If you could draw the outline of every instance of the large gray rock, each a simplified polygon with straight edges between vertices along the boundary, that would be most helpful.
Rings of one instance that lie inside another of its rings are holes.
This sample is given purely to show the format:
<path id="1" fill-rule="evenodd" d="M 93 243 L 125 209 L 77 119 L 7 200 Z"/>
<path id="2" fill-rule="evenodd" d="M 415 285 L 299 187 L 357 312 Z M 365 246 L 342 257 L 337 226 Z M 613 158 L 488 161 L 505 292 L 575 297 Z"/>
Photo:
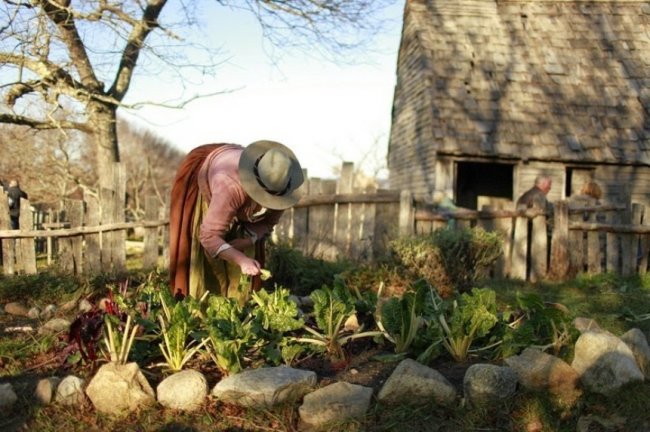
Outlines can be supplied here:
<path id="1" fill-rule="evenodd" d="M 580 385 L 580 380 L 579 375 L 569 364 L 558 358 L 533 348 L 526 348 L 520 355 L 507 358 L 505 362 L 517 375 L 518 380 L 525 388 L 533 390 L 547 390 L 554 394 L 568 400 L 573 401 L 582 394 L 579 389 Z"/>
<path id="2" fill-rule="evenodd" d="M 15 403 L 17 400 L 17 396 L 13 389 L 12 385 L 9 382 L 4 384 L 0 384 L 0 412 L 5 413 L 11 412 Z"/>
<path id="3" fill-rule="evenodd" d="M 588 331 L 582 334 L 575 343 L 574 359 L 571 365 L 578 373 L 584 386 L 591 391 L 604 394 L 609 393 L 632 381 L 642 381 L 644 376 L 637 364 L 632 351 L 621 339 L 613 335 L 606 333 Z"/>
<path id="4" fill-rule="evenodd" d="M 517 383 L 517 376 L 515 372 L 508 367 L 504 367 L 488 364 L 474 364 L 468 368 L 465 374 L 463 382 L 464 395 L 467 403 L 474 406 L 482 406 L 495 405 L 508 400 L 515 394 Z"/>
<path id="5" fill-rule="evenodd" d="M 650 378 L 650 348 L 645 334 L 639 328 L 635 328 L 630 330 L 621 336 L 621 340 L 630 348 L 633 354 L 639 368 L 646 378 Z"/>
<path id="6" fill-rule="evenodd" d="M 302 404 L 299 408 L 299 412 L 302 428 L 306 429 L 313 428 L 317 429 L 329 424 L 343 422 L 347 420 L 363 418 L 368 410 L 373 391 L 372 388 L 366 387 L 345 382 L 338 382 L 322 388 L 306 395 Z"/>
<path id="7" fill-rule="evenodd" d="M 301 398 L 317 384 L 317 376 L 315 372 L 296 369 L 284 366 L 246 370 L 238 374 L 227 377 L 215 385 L 211 394 L 218 399 L 244 406 L 268 408 L 288 400 L 296 400 Z"/>
<path id="8" fill-rule="evenodd" d="M 157 386 L 156 391 L 158 402 L 163 406 L 169 408 L 187 411 L 192 411 L 201 407 L 207 397 L 208 391 L 208 386 L 206 378 L 200 372 L 193 370 L 185 370 L 176 373 L 166 378 Z"/>
<path id="9" fill-rule="evenodd" d="M 97 411 L 108 414 L 119 416 L 125 415 L 141 407 L 155 404 L 155 393 L 135 362 L 122 365 L 110 362 L 104 365 L 98 370 L 86 389 L 86 393 Z"/>
<path id="10" fill-rule="evenodd" d="M 432 399 L 442 405 L 447 405 L 451 404 L 455 401 L 457 394 L 456 390 L 450 382 L 437 371 L 421 364 L 411 359 L 405 359 L 397 366 L 391 375 L 382 387 L 378 395 L 378 400 L 389 403 L 401 403 L 405 401 L 409 401 L 415 403 L 429 403 Z"/>
<path id="11" fill-rule="evenodd" d="M 70 375 L 63 379 L 56 388 L 54 402 L 64 405 L 78 406 L 82 405 L 86 402 L 86 398 L 83 389 L 85 382 L 84 380 L 78 377 Z"/>
<path id="12" fill-rule="evenodd" d="M 34 394 L 34 396 L 37 402 L 43 405 L 49 405 L 53 400 L 58 386 L 62 379 L 58 377 L 50 377 L 48 378 L 40 379 L 37 384 Z"/>

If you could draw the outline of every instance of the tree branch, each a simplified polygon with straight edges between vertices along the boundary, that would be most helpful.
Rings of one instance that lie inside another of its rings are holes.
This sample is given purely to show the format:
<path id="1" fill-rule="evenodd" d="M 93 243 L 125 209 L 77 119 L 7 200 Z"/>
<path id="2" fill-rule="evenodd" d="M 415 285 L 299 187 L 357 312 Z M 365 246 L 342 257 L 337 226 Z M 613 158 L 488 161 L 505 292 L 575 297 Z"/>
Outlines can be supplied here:
<path id="1" fill-rule="evenodd" d="M 61 33 L 61 38 L 68 48 L 69 54 L 79 74 L 81 81 L 86 88 L 99 92 L 103 91 L 103 84 L 97 78 L 87 53 L 83 42 L 76 27 L 73 13 L 69 9 L 70 0 L 35 0 L 41 7 L 48 17 L 59 29 Z"/>
<path id="2" fill-rule="evenodd" d="M 121 101 L 128 90 L 135 67 L 146 37 L 158 26 L 158 18 L 167 0 L 149 0 L 145 9 L 141 20 L 133 28 L 129 36 L 127 44 L 123 51 L 115 81 L 107 93 L 115 99 Z"/>
<path id="3" fill-rule="evenodd" d="M 74 129 L 92 133 L 92 129 L 88 124 L 64 120 L 46 121 L 36 120 L 32 118 L 14 114 L 0 113 L 0 123 L 5 123 L 28 126 L 32 128 L 44 130 L 49 129 Z"/>

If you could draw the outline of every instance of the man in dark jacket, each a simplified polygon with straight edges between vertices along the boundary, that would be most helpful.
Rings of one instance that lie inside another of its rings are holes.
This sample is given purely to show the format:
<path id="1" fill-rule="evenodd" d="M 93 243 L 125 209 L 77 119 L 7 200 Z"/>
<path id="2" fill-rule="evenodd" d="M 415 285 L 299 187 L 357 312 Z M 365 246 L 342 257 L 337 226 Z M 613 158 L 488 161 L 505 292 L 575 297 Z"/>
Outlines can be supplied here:
<path id="1" fill-rule="evenodd" d="M 535 185 L 530 189 L 520 196 L 516 203 L 517 208 L 523 207 L 528 208 L 544 209 L 548 210 L 549 204 L 546 197 L 550 190 L 552 185 L 552 179 L 548 176 L 540 175 L 535 180 Z"/>
<path id="2" fill-rule="evenodd" d="M 9 203 L 9 211 L 11 223 L 11 229 L 19 229 L 20 203 L 21 198 L 27 199 L 28 195 L 24 191 L 20 189 L 18 182 L 15 180 L 11 180 L 8 187 L 7 192 Z"/>

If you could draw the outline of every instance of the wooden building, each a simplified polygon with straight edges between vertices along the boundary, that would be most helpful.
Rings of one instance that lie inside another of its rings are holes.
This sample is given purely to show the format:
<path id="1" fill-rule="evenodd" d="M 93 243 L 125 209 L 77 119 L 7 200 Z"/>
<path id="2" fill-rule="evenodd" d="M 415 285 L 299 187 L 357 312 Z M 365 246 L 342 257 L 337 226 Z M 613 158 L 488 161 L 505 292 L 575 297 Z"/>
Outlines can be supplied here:
<path id="1" fill-rule="evenodd" d="M 411 190 L 423 200 L 430 200 L 434 191 L 445 191 L 462 207 L 479 208 L 484 204 L 509 203 L 532 185 L 537 174 L 550 174 L 554 181 L 549 200 L 559 200 L 577 192 L 586 180 L 593 178 L 603 186 L 606 202 L 650 204 L 650 2 L 628 0 L 407 0 L 399 52 L 388 157 L 389 179 L 392 188 Z"/>

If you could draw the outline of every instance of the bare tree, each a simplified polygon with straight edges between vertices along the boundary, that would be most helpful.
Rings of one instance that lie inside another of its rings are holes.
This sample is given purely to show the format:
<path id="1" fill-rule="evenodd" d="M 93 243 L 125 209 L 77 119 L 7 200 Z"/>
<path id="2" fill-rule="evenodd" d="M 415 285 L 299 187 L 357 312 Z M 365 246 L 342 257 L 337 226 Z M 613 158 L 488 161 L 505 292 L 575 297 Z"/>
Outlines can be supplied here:
<path id="1" fill-rule="evenodd" d="M 190 41 L 180 41 L 174 31 L 196 24 L 195 8 L 197 3 L 190 1 L 169 2 L 164 0 L 17 0 L 1 2 L 0 7 L 0 63 L 4 65 L 1 78 L 0 93 L 8 106 L 0 111 L 0 123 L 11 123 L 39 129 L 77 129 L 92 136 L 96 161 L 95 166 L 100 186 L 109 187 L 112 179 L 111 166 L 120 159 L 116 127 L 117 109 L 125 106 L 124 99 L 131 85 L 136 67 L 145 55 L 151 61 L 176 69 L 187 66 L 201 68 L 207 72 L 218 65 L 215 61 L 200 65 L 189 63 L 182 55 Z M 345 50 L 352 47 L 362 33 L 379 28 L 372 19 L 374 12 L 393 0 L 331 0 L 325 1 L 303 0 L 215 0 L 221 6 L 242 8 L 254 14 L 270 41 L 280 45 L 297 41 L 310 45 L 315 44 L 331 50 Z M 177 8 L 173 14 L 161 15 L 168 3 Z M 64 118 L 52 115 L 62 110 L 68 114 Z"/>
<path id="2" fill-rule="evenodd" d="M 120 118 L 118 122 L 118 135 L 127 177 L 127 209 L 130 219 L 139 220 L 144 216 L 144 197 L 148 195 L 156 195 L 161 205 L 166 203 L 166 198 L 169 194 L 176 170 L 182 159 L 184 154 L 169 142 L 147 129 L 139 128 L 133 123 Z"/>

